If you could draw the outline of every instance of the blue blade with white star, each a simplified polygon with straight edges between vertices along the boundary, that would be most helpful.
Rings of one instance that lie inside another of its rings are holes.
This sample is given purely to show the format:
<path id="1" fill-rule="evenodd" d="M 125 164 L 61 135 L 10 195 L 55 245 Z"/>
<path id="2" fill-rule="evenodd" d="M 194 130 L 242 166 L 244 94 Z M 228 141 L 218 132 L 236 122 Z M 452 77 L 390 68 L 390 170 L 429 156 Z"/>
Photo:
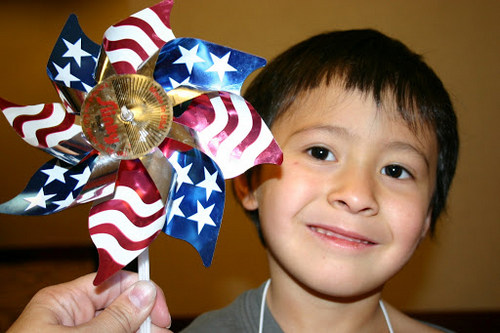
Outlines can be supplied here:
<path id="1" fill-rule="evenodd" d="M 18 195 L 12 199 L 0 205 L 0 213 L 15 215 L 46 215 L 58 212 L 74 204 L 76 199 L 89 179 L 97 154 L 92 154 L 78 164 L 74 166 L 55 158 L 46 163 L 39 169 L 34 174 L 23 191 Z"/>
<path id="2" fill-rule="evenodd" d="M 69 17 L 55 45 L 48 62 L 47 67 L 47 72 L 50 79 L 59 85 L 64 87 L 76 89 L 85 92 L 89 92 L 96 83 L 94 78 L 94 74 L 96 67 L 96 60 L 99 55 L 101 47 L 88 38 L 81 29 L 76 16 L 72 13 Z"/>
<path id="3" fill-rule="evenodd" d="M 166 91 L 182 86 L 187 86 L 206 91 L 219 90 L 240 94 L 241 87 L 244 81 L 250 73 L 266 64 L 266 60 L 262 58 L 224 46 L 193 38 L 177 38 L 164 45 L 159 54 L 154 73 L 155 80 L 162 85 Z"/>
<path id="4" fill-rule="evenodd" d="M 205 266 L 210 266 L 213 256 L 222 220 L 225 197 L 225 185 L 222 173 L 215 162 L 197 149 L 192 149 L 184 152 L 176 150 L 168 159 L 174 170 L 174 176 L 167 206 L 167 218 L 163 230 L 167 235 L 187 241 L 198 251 Z"/>

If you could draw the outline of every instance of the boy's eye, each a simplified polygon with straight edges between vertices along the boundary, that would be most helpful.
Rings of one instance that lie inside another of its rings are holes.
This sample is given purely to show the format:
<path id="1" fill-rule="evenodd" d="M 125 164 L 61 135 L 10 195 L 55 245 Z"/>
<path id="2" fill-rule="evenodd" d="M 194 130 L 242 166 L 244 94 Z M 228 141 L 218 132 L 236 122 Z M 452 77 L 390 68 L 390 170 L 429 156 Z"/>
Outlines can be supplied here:
<path id="1" fill-rule="evenodd" d="M 382 174 L 386 175 L 393 178 L 402 179 L 407 179 L 412 177 L 410 173 L 404 168 L 398 165 L 388 165 L 381 169 Z"/>
<path id="2" fill-rule="evenodd" d="M 334 161 L 335 157 L 332 152 L 327 149 L 323 147 L 314 147 L 310 148 L 307 150 L 308 154 L 312 156 L 313 158 L 326 161 Z"/>

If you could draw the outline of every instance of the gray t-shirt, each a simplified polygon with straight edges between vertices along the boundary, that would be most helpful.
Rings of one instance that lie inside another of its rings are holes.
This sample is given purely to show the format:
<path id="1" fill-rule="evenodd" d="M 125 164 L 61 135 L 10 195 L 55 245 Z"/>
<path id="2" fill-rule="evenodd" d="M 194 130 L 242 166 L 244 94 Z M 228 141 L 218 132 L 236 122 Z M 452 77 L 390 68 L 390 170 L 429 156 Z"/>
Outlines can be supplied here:
<path id="1" fill-rule="evenodd" d="M 242 332 L 249 333 L 254 333 L 258 332 L 259 326 L 260 309 L 265 282 L 258 288 L 246 291 L 225 308 L 205 313 L 196 318 L 188 327 L 181 331 L 181 333 L 238 333 Z M 284 333 L 272 315 L 266 303 L 264 313 L 263 328 L 263 332 L 268 333 Z M 452 331 L 430 323 L 424 322 L 424 324 L 431 326 L 446 333 L 455 333 Z"/>
<path id="2" fill-rule="evenodd" d="M 262 284 L 259 288 L 246 291 L 237 298 L 227 307 L 217 310 L 205 313 L 196 318 L 189 326 L 182 331 L 182 333 L 205 333 L 209 332 L 226 333 L 244 332 L 253 333 L 258 332 L 260 309 L 264 284 Z M 277 323 L 266 305 L 265 307 L 263 327 L 266 333 L 284 333 Z"/>

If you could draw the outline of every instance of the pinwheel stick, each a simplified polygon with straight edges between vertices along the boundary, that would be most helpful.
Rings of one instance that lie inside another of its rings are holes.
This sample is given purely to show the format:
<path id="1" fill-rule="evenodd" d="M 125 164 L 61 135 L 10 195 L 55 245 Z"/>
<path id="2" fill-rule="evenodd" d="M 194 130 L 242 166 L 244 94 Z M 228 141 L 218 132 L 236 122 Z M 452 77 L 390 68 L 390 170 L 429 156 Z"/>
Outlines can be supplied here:
<path id="1" fill-rule="evenodd" d="M 149 252 L 149 248 L 147 247 L 138 257 L 138 272 L 139 280 L 150 280 L 150 269 Z M 149 317 L 148 316 L 141 326 L 139 330 L 139 333 L 151 333 L 151 318 Z"/>

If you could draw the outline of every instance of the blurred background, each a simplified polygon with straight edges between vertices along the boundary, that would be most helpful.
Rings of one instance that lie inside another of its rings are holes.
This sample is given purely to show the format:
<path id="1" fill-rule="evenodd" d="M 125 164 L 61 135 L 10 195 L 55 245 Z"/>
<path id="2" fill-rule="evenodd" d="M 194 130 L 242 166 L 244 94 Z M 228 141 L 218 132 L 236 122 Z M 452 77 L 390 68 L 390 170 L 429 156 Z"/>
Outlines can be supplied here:
<path id="1" fill-rule="evenodd" d="M 177 0 L 171 15 L 171 26 L 176 37 L 195 37 L 232 47 L 270 59 L 293 44 L 320 32 L 336 29 L 374 28 L 402 41 L 425 58 L 440 76 L 451 95 L 458 115 L 461 137 L 461 152 L 457 173 L 450 196 L 448 210 L 439 222 L 435 238 L 424 241 L 410 263 L 386 288 L 386 300 L 412 314 L 451 318 L 453 327 L 467 332 L 467 323 L 456 324 L 460 316 L 491 331 L 498 329 L 500 305 L 500 215 L 498 211 L 500 203 L 500 101 L 497 96 L 500 87 L 499 0 L 445 0 L 399 1 L 395 0 L 351 1 L 329 0 L 262 0 L 244 1 L 222 0 Z M 107 0 L 67 1 L 3 0 L 0 6 L 0 97 L 24 105 L 59 101 L 46 73 L 46 64 L 54 44 L 69 14 L 75 13 L 85 33 L 99 44 L 107 27 L 140 10 L 159 2 L 146 0 Z M 258 286 L 268 276 L 265 255 L 254 228 L 241 211 L 228 190 L 225 214 L 212 267 L 205 268 L 195 250 L 188 244 L 161 234 L 151 247 L 152 278 L 164 289 L 173 318 L 189 319 L 202 312 L 224 306 L 244 290 Z M 69 280 L 96 269 L 95 250 L 88 234 L 87 219 L 90 204 L 45 217 L 0 216 L 0 332 L 7 328 L 36 290 L 46 285 Z M 3 177 L 0 193 L 0 203 L 8 200 L 20 192 L 36 169 L 49 159 L 48 155 L 30 146 L 17 135 L 4 118 L 0 116 L 0 172 Z"/>

